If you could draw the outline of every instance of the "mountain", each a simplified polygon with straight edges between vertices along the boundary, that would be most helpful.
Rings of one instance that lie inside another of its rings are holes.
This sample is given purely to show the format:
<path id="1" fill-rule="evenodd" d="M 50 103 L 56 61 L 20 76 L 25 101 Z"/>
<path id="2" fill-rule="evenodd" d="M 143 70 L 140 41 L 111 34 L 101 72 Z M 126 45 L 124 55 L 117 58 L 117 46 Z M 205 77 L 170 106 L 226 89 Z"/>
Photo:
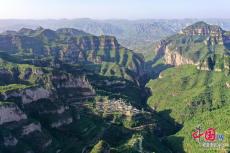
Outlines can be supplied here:
<path id="1" fill-rule="evenodd" d="M 230 67 L 229 32 L 224 30 L 218 26 L 208 24 L 204 22 L 198 22 L 183 29 L 179 33 L 157 43 L 155 49 L 155 55 L 148 63 L 154 70 L 156 79 L 149 81 L 147 85 L 152 91 L 152 95 L 148 100 L 148 105 L 161 114 L 162 117 L 170 122 L 173 121 L 181 125 L 181 129 L 175 134 L 167 137 L 163 140 L 173 152 L 192 152 L 200 153 L 207 149 L 207 152 L 229 152 L 229 142 L 230 138 L 228 133 L 230 128 L 229 123 L 230 90 L 229 86 L 230 78 Z M 199 141 L 191 137 L 196 128 L 200 128 L 201 132 L 211 128 L 215 128 L 216 132 L 224 135 L 225 138 L 221 141 L 215 140 L 212 142 L 222 145 L 217 151 L 215 146 L 208 146 L 204 148 L 207 141 L 201 136 Z"/>
<path id="2" fill-rule="evenodd" d="M 221 71 L 229 71 L 229 63 L 230 47 L 229 49 L 230 41 L 230 33 L 224 30 L 218 26 L 212 25 L 202 22 L 198 22 L 181 30 L 178 34 L 171 36 L 166 39 L 156 43 L 154 50 L 153 56 L 149 55 L 149 59 L 148 60 L 152 61 L 152 64 L 157 63 L 157 61 L 163 60 L 163 63 L 168 65 L 177 66 L 187 64 L 191 64 L 196 65 L 198 69 L 210 70 Z"/>
<path id="3" fill-rule="evenodd" d="M 74 29 L 59 29 L 55 31 L 41 27 L 34 30 L 24 28 L 16 32 L 6 32 L 0 35 L 0 50 L 6 51 L 10 54 L 17 54 L 17 56 L 24 55 L 22 56 L 27 56 L 27 62 L 35 62 L 33 58 L 37 57 L 41 58 L 36 61 L 38 65 L 44 65 L 44 63 L 55 64 L 49 59 L 54 59 L 64 63 L 75 64 L 80 64 L 84 63 L 85 67 L 89 66 L 99 67 L 94 69 L 95 70 L 104 75 L 112 75 L 121 77 L 138 82 L 141 76 L 144 74 L 143 69 L 144 61 L 142 56 L 135 53 L 119 44 L 115 37 L 111 36 L 94 36 L 85 32 Z"/>
<path id="4" fill-rule="evenodd" d="M 184 65 L 173 68 L 170 68 L 162 72 L 159 78 L 151 81 L 146 85 L 151 89 L 153 95 L 148 100 L 148 105 L 162 115 L 160 116 L 170 122 L 173 121 L 182 125 L 182 128 L 175 134 L 167 137 L 164 141 L 174 152 L 186 152 L 191 153 L 195 152 L 200 153 L 204 151 L 203 145 L 205 142 L 203 137 L 200 138 L 201 142 L 197 143 L 191 136 L 194 131 L 199 127 L 201 128 L 201 132 L 203 132 L 209 128 L 215 128 L 217 133 L 225 135 L 224 141 L 218 143 L 226 145 L 226 147 L 222 146 L 220 150 L 224 152 L 230 151 L 228 147 L 230 138 L 228 134 L 230 129 L 229 124 L 230 88 L 229 87 L 230 77 L 222 72 L 206 71 L 196 69 L 196 67 L 191 65 Z M 214 150 L 217 148 L 209 147 L 207 152 L 219 152 Z M 170 117 L 168 117 L 168 113 L 170 113 Z"/>
<path id="5" fill-rule="evenodd" d="M 163 152 L 170 152 L 170 150 L 161 143 L 161 137 L 175 133 L 178 124 L 169 123 L 148 107 L 146 103 L 149 92 L 142 83 L 141 78 L 145 75 L 144 66 L 145 65 L 143 57 L 126 48 L 122 47 L 113 36 L 96 36 L 74 29 L 60 29 L 56 31 L 40 27 L 36 29 L 30 29 L 24 28 L 17 31 L 5 32 L 0 35 L 0 144 L 0 153 L 49 153 L 60 152 L 58 153 L 74 152 L 78 153 L 85 152 Z"/>
<path id="6" fill-rule="evenodd" d="M 183 28 L 196 22 L 202 20 L 210 24 L 215 24 L 220 26 L 227 30 L 230 30 L 230 19 L 170 19 L 172 20 L 162 19 L 128 20 L 105 20 L 83 19 L 74 19 L 70 20 L 64 19 L 58 20 L 0 20 L 0 31 L 13 30 L 18 30 L 22 28 L 30 28 L 34 29 L 40 26 L 54 30 L 61 28 L 72 28 L 79 29 L 84 31 L 98 36 L 101 35 L 113 35 L 118 39 L 119 43 L 126 47 L 138 52 L 142 53 L 146 53 L 151 52 L 152 48 L 154 42 L 158 41 L 166 37 L 177 33 Z"/>
<path id="7" fill-rule="evenodd" d="M 119 153 L 140 153 L 155 152 L 159 153 L 184 152 L 192 153 L 215 152 L 229 152 L 229 110 L 230 106 L 229 33 L 218 26 L 210 25 L 204 22 L 199 22 L 184 28 L 176 34 L 168 37 L 154 44 L 154 49 L 148 56 L 147 62 L 143 56 L 123 47 L 114 36 L 97 36 L 77 29 L 65 28 L 54 30 L 39 27 L 35 29 L 24 28 L 17 31 L 7 31 L 0 34 L 0 153 L 67 153 L 71 152 L 82 153 L 94 152 Z M 198 140 L 192 137 L 197 130 L 203 133 Z"/>

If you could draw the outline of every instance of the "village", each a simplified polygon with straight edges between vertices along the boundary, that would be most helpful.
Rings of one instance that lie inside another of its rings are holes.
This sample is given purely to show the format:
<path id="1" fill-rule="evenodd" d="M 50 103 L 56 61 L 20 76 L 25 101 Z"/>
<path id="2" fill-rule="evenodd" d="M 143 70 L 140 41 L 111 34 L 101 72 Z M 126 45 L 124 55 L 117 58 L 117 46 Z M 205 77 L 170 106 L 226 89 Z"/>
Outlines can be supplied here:
<path id="1" fill-rule="evenodd" d="M 111 99 L 113 100 L 100 101 L 96 102 L 96 109 L 98 112 L 102 112 L 107 114 L 120 113 L 127 116 L 132 116 L 140 113 L 142 112 L 129 104 L 127 104 L 127 102 L 125 100 L 121 99 L 115 100 L 117 99 Z"/>

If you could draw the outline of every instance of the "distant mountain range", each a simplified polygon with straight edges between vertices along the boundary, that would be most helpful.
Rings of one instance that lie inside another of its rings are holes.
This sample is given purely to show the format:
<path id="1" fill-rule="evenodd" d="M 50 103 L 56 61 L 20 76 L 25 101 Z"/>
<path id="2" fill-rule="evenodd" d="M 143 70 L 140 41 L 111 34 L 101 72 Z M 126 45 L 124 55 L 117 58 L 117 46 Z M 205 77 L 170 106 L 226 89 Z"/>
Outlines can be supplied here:
<path id="1" fill-rule="evenodd" d="M 85 18 L 87 19 L 77 19 L 69 20 L 65 19 L 55 20 L 0 20 L 0 32 L 8 30 L 18 30 L 22 28 L 30 28 L 34 29 L 40 26 L 45 28 L 49 28 L 55 30 L 61 28 L 75 28 L 96 35 L 111 35 L 115 36 L 122 45 L 136 51 L 141 52 L 147 52 L 151 50 L 152 43 L 163 38 L 177 33 L 183 28 L 196 22 L 201 20 L 207 22 L 207 23 L 221 26 L 224 30 L 230 30 L 230 19 L 174 19 L 170 20 L 164 19 L 160 20 L 160 19 L 156 20 L 152 19 L 140 20 L 95 20 Z"/>
<path id="2" fill-rule="evenodd" d="M 229 152 L 230 132 L 230 124 L 229 120 L 230 106 L 230 32 L 216 25 L 211 25 L 201 21 L 180 29 L 171 29 L 171 33 L 177 32 L 154 43 L 145 59 L 141 54 L 136 53 L 120 44 L 114 36 L 103 35 L 105 33 L 98 33 L 99 36 L 80 30 L 72 28 L 57 28 L 60 21 L 46 20 L 47 24 L 54 25 L 50 29 L 34 26 L 41 25 L 37 21 L 31 21 L 32 29 L 27 26 L 18 30 L 10 30 L 0 33 L 0 153 L 111 153 L 147 153 L 151 152 L 162 153 L 216 153 L 217 149 L 221 152 Z M 149 29 L 144 27 L 138 38 L 142 38 L 143 46 L 152 43 L 140 35 Z M 208 137 L 209 132 L 216 132 L 224 137 Z M 132 36 L 117 28 L 116 32 L 126 34 L 128 40 Z M 148 37 L 154 41 L 163 36 L 156 32 L 151 33 L 160 36 L 156 38 Z M 165 27 L 176 26 L 176 20 L 170 25 L 170 20 Z M 163 24 L 158 26 L 162 31 L 166 31 L 163 35 L 168 35 L 167 30 L 163 30 Z M 97 30 L 95 21 L 90 29 Z M 116 21 L 96 21 L 104 24 Z M 22 22 L 27 23 L 29 21 L 15 21 L 16 25 Z M 128 22 L 137 22 L 139 21 L 117 21 L 117 23 Z M 201 132 L 205 133 L 197 137 L 193 135 Z M 115 31 L 109 29 L 111 35 L 114 35 Z M 212 147 L 216 144 L 222 145 L 218 148 Z M 98 29 L 103 29 L 103 26 L 98 26 Z M 92 20 L 84 19 L 85 21 L 92 22 Z M 139 22 L 149 23 L 143 20 Z M 158 22 L 167 22 L 159 20 Z M 206 143 L 208 147 L 204 148 Z"/>

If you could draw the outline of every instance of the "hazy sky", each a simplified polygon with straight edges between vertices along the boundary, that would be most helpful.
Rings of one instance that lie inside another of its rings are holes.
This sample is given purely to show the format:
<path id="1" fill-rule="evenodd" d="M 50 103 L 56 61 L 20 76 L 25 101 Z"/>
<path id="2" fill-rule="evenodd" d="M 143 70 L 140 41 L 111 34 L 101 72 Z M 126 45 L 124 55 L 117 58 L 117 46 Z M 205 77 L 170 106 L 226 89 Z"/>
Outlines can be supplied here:
<path id="1" fill-rule="evenodd" d="M 116 19 L 130 19 L 153 18 L 169 18 L 167 19 L 176 18 L 230 18 L 230 0 L 0 0 L 0 19 L 16 18 L 27 19 L 42 19 L 53 18 L 57 19 L 62 18 L 84 18 L 107 19 L 111 18 Z"/>

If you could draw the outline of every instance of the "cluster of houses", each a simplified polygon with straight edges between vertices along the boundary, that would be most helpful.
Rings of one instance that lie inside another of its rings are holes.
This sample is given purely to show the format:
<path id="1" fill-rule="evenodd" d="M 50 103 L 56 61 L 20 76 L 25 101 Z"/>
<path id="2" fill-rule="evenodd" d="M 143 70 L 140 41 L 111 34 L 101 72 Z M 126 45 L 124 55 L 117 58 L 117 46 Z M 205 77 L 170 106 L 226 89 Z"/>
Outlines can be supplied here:
<path id="1" fill-rule="evenodd" d="M 100 101 L 96 102 L 96 110 L 99 112 L 105 113 L 107 114 L 120 113 L 127 116 L 132 116 L 137 114 L 141 112 L 141 111 L 132 106 L 133 105 L 127 104 L 127 102 L 122 99 L 117 99 L 119 100 L 113 99 L 112 100 Z"/>

